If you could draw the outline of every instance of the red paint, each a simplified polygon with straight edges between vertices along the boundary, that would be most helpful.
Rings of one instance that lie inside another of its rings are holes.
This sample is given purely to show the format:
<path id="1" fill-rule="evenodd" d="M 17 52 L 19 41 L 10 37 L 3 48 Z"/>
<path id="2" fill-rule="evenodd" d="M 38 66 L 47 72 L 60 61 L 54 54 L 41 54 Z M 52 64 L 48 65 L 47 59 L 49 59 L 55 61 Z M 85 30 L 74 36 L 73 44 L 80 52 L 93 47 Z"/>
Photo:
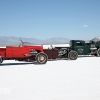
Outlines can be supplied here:
<path id="1" fill-rule="evenodd" d="M 25 46 L 19 47 L 21 46 L 17 47 L 19 46 L 6 46 L 6 48 L 0 48 L 0 56 L 1 54 L 2 58 L 6 58 L 10 59 L 17 58 L 15 59 L 20 58 L 28 58 L 24 55 L 26 54 L 29 54 L 30 49 L 31 50 L 35 50 L 41 52 L 43 52 L 43 47 L 41 46 Z"/>

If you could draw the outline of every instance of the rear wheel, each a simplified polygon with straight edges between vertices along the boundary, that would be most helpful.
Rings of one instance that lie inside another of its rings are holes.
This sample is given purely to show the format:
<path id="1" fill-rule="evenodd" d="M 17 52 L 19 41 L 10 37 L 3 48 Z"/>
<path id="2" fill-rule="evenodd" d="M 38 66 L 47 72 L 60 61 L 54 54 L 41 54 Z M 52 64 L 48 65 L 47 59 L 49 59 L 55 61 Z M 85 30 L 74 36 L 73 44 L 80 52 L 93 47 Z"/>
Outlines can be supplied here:
<path id="1" fill-rule="evenodd" d="M 99 56 L 100 58 L 100 47 L 97 51 L 97 56 Z"/>
<path id="2" fill-rule="evenodd" d="M 3 60 L 1 56 L 0 57 L 0 65 L 3 61 Z"/>
<path id="3" fill-rule="evenodd" d="M 70 51 L 68 54 L 68 58 L 71 60 L 76 60 L 78 56 L 78 53 L 75 51 Z"/>
<path id="4" fill-rule="evenodd" d="M 41 64 L 45 64 L 47 62 L 48 58 L 47 54 L 45 53 L 40 53 L 42 52 L 39 53 L 36 55 L 36 59 L 37 63 Z"/>

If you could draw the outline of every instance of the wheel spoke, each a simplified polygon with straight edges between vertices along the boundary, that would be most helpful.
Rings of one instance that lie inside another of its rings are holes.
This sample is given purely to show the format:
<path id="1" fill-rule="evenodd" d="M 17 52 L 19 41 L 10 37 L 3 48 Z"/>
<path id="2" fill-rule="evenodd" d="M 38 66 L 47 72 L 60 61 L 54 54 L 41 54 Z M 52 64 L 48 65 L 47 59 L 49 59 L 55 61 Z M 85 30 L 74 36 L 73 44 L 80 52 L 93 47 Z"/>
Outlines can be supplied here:
<path id="1" fill-rule="evenodd" d="M 38 55 L 37 53 L 36 60 L 39 64 L 43 64 L 47 62 L 47 58 L 48 58 L 46 54 L 44 53 L 39 53 Z"/>
<path id="2" fill-rule="evenodd" d="M 69 58 L 72 60 L 76 60 L 78 56 L 77 52 L 73 51 L 70 51 L 69 54 Z"/>

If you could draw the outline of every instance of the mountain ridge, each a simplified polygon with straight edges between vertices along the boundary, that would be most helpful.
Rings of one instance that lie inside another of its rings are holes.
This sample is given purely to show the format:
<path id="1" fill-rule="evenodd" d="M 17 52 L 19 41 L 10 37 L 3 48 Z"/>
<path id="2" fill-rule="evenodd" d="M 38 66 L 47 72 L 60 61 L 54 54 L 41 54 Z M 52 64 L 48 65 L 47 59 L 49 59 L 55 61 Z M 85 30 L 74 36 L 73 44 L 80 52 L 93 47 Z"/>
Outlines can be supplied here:
<path id="1" fill-rule="evenodd" d="M 4 45 L 2 44 L 9 44 L 7 45 L 12 44 L 20 44 L 21 40 L 20 42 L 20 39 L 24 42 L 28 44 L 50 44 L 63 43 L 67 43 L 71 40 L 70 39 L 61 37 L 55 37 L 42 40 L 34 38 L 18 37 L 12 36 L 0 36 L 0 44 Z"/>

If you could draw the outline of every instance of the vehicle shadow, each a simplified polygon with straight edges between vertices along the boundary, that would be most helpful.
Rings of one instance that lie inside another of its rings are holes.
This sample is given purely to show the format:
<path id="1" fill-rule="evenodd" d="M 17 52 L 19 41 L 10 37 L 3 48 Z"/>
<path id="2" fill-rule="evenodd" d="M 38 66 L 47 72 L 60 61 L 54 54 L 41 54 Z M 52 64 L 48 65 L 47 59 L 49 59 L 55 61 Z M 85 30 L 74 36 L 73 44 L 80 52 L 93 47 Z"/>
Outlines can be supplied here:
<path id="1" fill-rule="evenodd" d="M 35 60 L 34 62 L 26 62 L 14 63 L 4 63 L 0 64 L 0 66 L 12 66 L 15 65 L 13 66 L 20 65 L 30 65 L 31 64 L 36 65 L 40 65 L 42 64 L 38 64 Z M 47 63 L 49 61 L 58 61 L 63 60 L 72 61 L 67 58 L 58 58 L 56 59 L 48 59 Z M 88 57 L 97 57 L 95 56 L 78 56 L 78 59 Z M 42 65 L 44 65 L 43 63 Z M 77 60 L 77 59 L 76 58 L 76 60 Z"/>
<path id="2" fill-rule="evenodd" d="M 78 58 L 82 58 L 89 57 L 98 57 L 96 56 L 87 56 L 89 55 L 85 56 L 86 55 L 82 56 L 78 56 Z"/>
<path id="3" fill-rule="evenodd" d="M 24 63 L 20 62 L 22 63 L 4 63 L 0 64 L 0 66 L 9 66 L 16 65 L 14 66 L 19 65 L 31 65 L 29 64 L 40 65 L 36 62 L 22 62 Z"/>
<path id="4" fill-rule="evenodd" d="M 48 59 L 48 61 L 57 61 L 64 60 L 68 60 L 68 58 L 58 58 L 56 59 Z"/>
<path id="5" fill-rule="evenodd" d="M 31 65 L 29 64 L 38 65 L 45 65 L 43 64 L 39 64 L 35 61 L 33 62 L 20 62 L 16 63 L 18 62 L 13 63 L 9 62 L 11 63 L 4 63 L 4 62 L 0 64 L 0 66 L 10 66 L 23 65 Z M 66 60 L 68 59 L 66 58 L 62 58 L 60 59 L 48 59 L 48 61 L 46 62 L 53 61 Z"/>

